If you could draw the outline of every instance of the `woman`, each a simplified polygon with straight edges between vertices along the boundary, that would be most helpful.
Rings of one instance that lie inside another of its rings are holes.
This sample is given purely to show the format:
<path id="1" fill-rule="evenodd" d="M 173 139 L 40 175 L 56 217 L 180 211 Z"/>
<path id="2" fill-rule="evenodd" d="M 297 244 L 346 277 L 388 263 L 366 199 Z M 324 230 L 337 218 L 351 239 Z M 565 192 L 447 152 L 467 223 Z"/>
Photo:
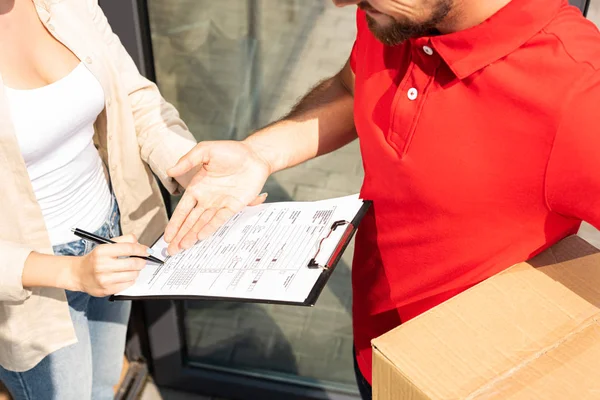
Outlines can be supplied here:
<path id="1" fill-rule="evenodd" d="M 109 26 L 96 0 L 0 0 L 0 162 L 3 192 L 0 201 L 0 377 L 15 399 L 111 399 L 121 371 L 126 329 L 130 305 L 126 302 L 109 302 L 106 297 L 131 285 L 145 264 L 143 260 L 126 256 L 150 254 L 147 246 L 163 233 L 167 220 L 161 195 L 152 171 L 173 194 L 185 186 L 187 178 L 170 179 L 165 171 L 196 144 L 176 111 L 162 99 L 155 85 L 143 78 Z M 112 237 L 128 234 L 117 239 L 121 244 L 95 246 L 72 235 L 71 228 L 79 228 Z"/>

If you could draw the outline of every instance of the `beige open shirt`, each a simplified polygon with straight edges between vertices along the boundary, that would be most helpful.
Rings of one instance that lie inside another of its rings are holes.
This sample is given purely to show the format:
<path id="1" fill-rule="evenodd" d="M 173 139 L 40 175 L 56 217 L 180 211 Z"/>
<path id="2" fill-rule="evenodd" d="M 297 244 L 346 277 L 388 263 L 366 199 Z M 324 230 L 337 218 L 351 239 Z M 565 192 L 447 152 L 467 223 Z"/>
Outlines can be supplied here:
<path id="1" fill-rule="evenodd" d="M 142 243 L 150 244 L 162 234 L 167 221 L 164 204 L 158 186 L 151 173 L 151 169 L 171 192 L 178 191 L 178 185 L 166 175 L 166 170 L 195 145 L 195 141 L 173 107 L 164 101 L 154 84 L 142 77 L 118 39 L 112 32 L 96 0 L 35 0 L 39 17 L 51 33 L 74 53 L 96 77 L 103 87 L 105 95 L 105 108 L 95 124 L 95 142 L 109 172 L 114 192 L 120 208 L 123 233 L 135 233 Z M 32 368 L 44 357 L 55 350 L 77 342 L 64 291 L 51 288 L 22 288 L 22 272 L 25 261 L 31 251 L 52 254 L 52 248 L 40 208 L 36 200 L 9 116 L 7 101 L 0 76 L 0 168 L 2 175 L 0 202 L 0 364 L 8 370 L 23 371 Z"/>

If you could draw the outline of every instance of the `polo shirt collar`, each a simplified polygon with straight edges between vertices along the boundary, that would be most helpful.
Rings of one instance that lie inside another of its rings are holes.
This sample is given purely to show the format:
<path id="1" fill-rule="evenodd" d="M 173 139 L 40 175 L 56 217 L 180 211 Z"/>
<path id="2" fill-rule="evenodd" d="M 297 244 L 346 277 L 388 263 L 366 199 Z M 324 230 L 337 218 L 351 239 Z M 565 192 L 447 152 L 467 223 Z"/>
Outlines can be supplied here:
<path id="1" fill-rule="evenodd" d="M 558 13 L 561 7 L 568 4 L 567 0 L 512 0 L 506 6 L 482 23 L 469 29 L 444 35 L 430 37 L 431 44 L 453 72 L 458 79 L 463 79 L 496 61 L 506 56 L 521 46 L 546 26 Z"/>

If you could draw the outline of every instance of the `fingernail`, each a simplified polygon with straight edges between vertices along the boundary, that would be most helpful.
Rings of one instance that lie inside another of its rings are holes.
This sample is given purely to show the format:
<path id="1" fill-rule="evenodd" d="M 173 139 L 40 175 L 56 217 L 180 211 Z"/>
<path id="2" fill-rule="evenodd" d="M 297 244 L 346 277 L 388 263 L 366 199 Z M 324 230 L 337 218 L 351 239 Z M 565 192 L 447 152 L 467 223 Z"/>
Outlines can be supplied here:
<path id="1" fill-rule="evenodd" d="M 154 250 L 150 248 L 147 248 L 148 255 L 149 254 L 154 254 Z"/>
<path id="2" fill-rule="evenodd" d="M 268 193 L 266 192 L 262 193 L 258 196 L 261 197 L 268 197 Z"/>

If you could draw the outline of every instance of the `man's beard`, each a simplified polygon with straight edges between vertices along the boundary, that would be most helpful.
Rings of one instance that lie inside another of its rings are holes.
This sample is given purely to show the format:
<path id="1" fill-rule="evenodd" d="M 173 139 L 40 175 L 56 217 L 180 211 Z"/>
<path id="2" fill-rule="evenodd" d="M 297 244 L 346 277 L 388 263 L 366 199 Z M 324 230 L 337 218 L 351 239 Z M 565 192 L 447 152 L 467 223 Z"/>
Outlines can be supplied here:
<path id="1" fill-rule="evenodd" d="M 436 26 L 446 18 L 452 9 L 453 0 L 439 0 L 435 6 L 432 15 L 426 21 L 417 23 L 409 20 L 401 21 L 397 21 L 391 24 L 382 27 L 374 18 L 367 14 L 366 16 L 369 29 L 377 39 L 386 45 L 391 46 L 398 45 L 411 38 L 428 36 L 436 32 Z M 366 2 L 358 4 L 361 9 L 372 9 L 372 7 Z"/>

